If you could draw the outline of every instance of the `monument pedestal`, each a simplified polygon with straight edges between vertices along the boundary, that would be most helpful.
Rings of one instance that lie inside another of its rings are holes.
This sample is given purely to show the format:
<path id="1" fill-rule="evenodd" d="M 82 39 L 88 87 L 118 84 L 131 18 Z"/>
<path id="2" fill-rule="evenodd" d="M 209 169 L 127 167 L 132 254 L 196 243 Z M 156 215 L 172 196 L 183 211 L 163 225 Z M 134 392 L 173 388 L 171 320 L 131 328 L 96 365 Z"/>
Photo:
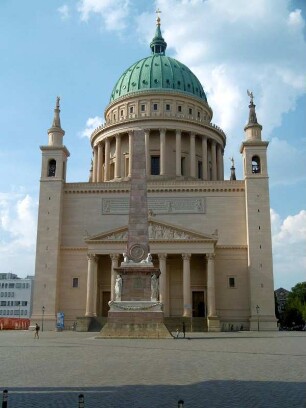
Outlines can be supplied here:
<path id="1" fill-rule="evenodd" d="M 171 338 L 171 336 L 163 321 L 164 317 L 162 309 L 162 303 L 153 301 L 114 301 L 109 303 L 110 307 L 107 324 L 102 329 L 98 338 L 167 338 Z"/>
<path id="2" fill-rule="evenodd" d="M 97 338 L 171 338 L 171 335 L 164 324 L 163 304 L 154 297 L 158 292 L 157 287 L 155 292 L 152 288 L 152 277 L 154 274 L 157 279 L 160 274 L 159 268 L 154 268 L 152 264 L 138 263 L 123 263 L 121 267 L 114 269 L 121 278 L 121 294 L 116 293 L 117 300 L 109 302 L 110 309 L 108 313 L 108 319 Z"/>

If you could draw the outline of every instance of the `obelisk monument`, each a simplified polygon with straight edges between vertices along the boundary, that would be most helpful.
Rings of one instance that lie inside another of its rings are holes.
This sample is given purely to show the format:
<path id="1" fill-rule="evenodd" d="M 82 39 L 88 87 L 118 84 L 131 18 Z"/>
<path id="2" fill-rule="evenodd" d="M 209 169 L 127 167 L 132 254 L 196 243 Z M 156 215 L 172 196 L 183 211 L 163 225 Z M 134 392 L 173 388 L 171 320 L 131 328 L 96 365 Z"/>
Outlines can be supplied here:
<path id="1" fill-rule="evenodd" d="M 124 259 L 120 267 L 114 269 L 117 274 L 114 291 L 115 295 L 115 300 L 109 302 L 108 322 L 102 329 L 98 337 L 109 338 L 170 338 L 171 336 L 164 323 L 163 306 L 159 299 L 159 283 L 160 269 L 153 266 L 149 245 L 146 167 L 145 138 L 143 130 L 134 130 L 132 138 L 132 165 L 129 207 L 128 238 L 125 252 L 123 254 Z"/>

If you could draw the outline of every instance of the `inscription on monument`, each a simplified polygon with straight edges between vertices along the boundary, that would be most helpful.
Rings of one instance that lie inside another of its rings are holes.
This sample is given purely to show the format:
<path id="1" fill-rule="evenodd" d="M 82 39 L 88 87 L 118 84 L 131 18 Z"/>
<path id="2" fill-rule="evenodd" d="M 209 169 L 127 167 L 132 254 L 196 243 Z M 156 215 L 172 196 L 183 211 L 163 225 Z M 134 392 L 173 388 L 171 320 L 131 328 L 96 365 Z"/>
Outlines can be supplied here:
<path id="1" fill-rule="evenodd" d="M 179 214 L 206 213 L 206 203 L 205 198 L 201 197 L 190 198 L 186 197 L 166 198 L 148 197 L 148 208 L 155 214 Z M 128 197 L 124 198 L 102 198 L 102 214 L 108 214 L 112 215 L 117 214 L 129 214 L 129 198 Z"/>

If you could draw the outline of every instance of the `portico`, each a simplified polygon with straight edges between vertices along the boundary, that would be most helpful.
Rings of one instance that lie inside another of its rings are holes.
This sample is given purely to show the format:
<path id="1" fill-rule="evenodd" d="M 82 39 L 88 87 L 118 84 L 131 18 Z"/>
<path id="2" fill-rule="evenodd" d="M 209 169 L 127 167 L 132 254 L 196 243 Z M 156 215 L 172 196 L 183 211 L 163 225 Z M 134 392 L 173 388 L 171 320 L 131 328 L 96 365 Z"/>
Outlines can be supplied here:
<path id="1" fill-rule="evenodd" d="M 202 317 L 207 317 L 208 330 L 219 330 L 218 324 L 210 325 L 210 320 L 219 322 L 216 312 L 215 299 L 214 258 L 216 241 L 216 236 L 203 235 L 176 228 L 168 224 L 157 222 L 151 220 L 149 224 L 149 236 L 151 252 L 154 265 L 161 270 L 160 283 L 160 300 L 164 305 L 164 317 L 179 317 L 190 318 L 194 316 L 199 316 L 199 309 Z M 118 267 L 123 260 L 122 254 L 127 233 L 127 226 L 99 235 L 87 238 L 86 242 L 88 246 L 88 278 L 86 308 L 86 316 L 105 316 L 105 299 L 114 300 L 114 288 L 115 274 L 114 269 Z M 196 294 L 202 293 L 203 305 L 196 304 Z"/>

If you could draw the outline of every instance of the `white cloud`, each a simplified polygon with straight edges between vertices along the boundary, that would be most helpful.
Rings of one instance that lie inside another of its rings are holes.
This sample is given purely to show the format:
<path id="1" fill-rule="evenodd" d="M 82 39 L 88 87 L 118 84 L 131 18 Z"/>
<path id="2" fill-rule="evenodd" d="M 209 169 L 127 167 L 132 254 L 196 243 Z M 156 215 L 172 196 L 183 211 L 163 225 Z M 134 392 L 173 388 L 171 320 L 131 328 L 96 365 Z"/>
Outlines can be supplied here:
<path id="1" fill-rule="evenodd" d="M 111 30 L 120 31 L 126 27 L 126 19 L 129 13 L 130 0 L 81 0 L 78 4 L 77 10 L 79 11 L 82 21 L 88 21 L 91 15 L 98 14 L 101 18 L 107 30 Z"/>
<path id="2" fill-rule="evenodd" d="M 281 218 L 272 208 L 271 210 L 272 238 L 273 243 L 274 273 L 275 287 L 283 286 L 288 289 L 289 289 L 299 282 L 306 281 L 306 254 L 305 250 L 306 244 L 306 211 L 302 210 L 297 214 L 287 216 L 283 221 Z"/>
<path id="3" fill-rule="evenodd" d="M 29 274 L 34 274 L 34 265 L 37 224 L 37 207 L 38 203 L 33 198 L 26 194 L 18 193 L 0 193 L 0 262 L 3 272 L 11 271 L 21 276 Z"/>
<path id="4" fill-rule="evenodd" d="M 60 17 L 62 20 L 66 20 L 69 19 L 70 15 L 70 10 L 68 6 L 68 5 L 65 4 L 63 5 L 57 9 L 58 13 L 59 11 Z"/>
<path id="5" fill-rule="evenodd" d="M 86 122 L 86 128 L 81 131 L 80 133 L 81 137 L 86 137 L 90 138 L 91 135 L 94 130 L 104 122 L 103 118 L 98 116 L 96 116 L 92 118 L 88 118 L 88 119 Z"/>

